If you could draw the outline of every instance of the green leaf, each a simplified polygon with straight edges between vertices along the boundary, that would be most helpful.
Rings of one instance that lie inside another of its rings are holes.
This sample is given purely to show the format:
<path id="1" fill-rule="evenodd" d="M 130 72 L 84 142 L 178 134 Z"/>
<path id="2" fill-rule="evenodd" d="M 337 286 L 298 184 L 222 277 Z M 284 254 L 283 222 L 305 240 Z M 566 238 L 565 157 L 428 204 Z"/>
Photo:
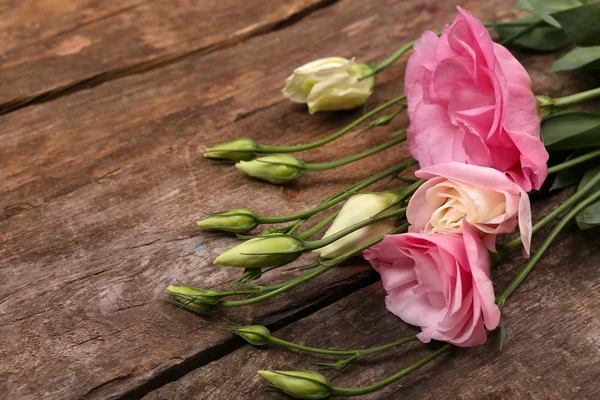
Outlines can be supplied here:
<path id="1" fill-rule="evenodd" d="M 570 186 L 579 182 L 587 170 L 597 162 L 596 158 L 588 161 L 571 167 L 558 172 L 550 189 L 550 191 L 561 189 Z M 578 150 L 571 153 L 565 160 L 566 161 L 582 156 L 589 152 L 589 150 Z"/>
<path id="2" fill-rule="evenodd" d="M 544 143 L 547 149 L 552 150 L 562 150 L 577 149 L 600 146 L 600 114 L 577 111 L 567 111 L 555 114 L 545 119 L 541 125 L 541 130 Z"/>
<path id="3" fill-rule="evenodd" d="M 592 228 L 600 225 L 600 200 L 593 203 L 576 216 L 576 222 L 580 229 L 584 230 Z M 592 180 L 596 175 L 600 173 L 600 164 L 588 170 L 583 177 L 577 189 L 580 190 Z M 591 188 L 593 189 L 587 193 L 590 195 L 600 190 L 600 183 Z"/>
<path id="4" fill-rule="evenodd" d="M 564 47 L 570 43 L 570 40 L 562 30 L 546 24 L 538 27 L 516 39 L 512 43 L 520 47 L 531 50 L 540 51 L 554 51 Z M 495 29 L 502 38 L 508 38 L 513 36 L 527 27 L 514 24 L 500 24 L 495 25 Z M 528 16 L 514 21 L 515 22 L 528 23 L 535 24 L 541 20 L 534 16 Z"/>
<path id="5" fill-rule="evenodd" d="M 596 46 L 600 45 L 600 3 L 593 3 L 552 14 L 552 15 L 559 23 L 572 42 L 579 46 Z"/>
<path id="6" fill-rule="evenodd" d="M 542 19 L 547 23 L 557 28 L 561 28 L 560 24 L 549 14 L 551 14 L 576 7 L 582 6 L 584 2 L 577 0 L 519 0 L 514 8 L 528 11 L 536 15 Z"/>
<path id="7" fill-rule="evenodd" d="M 499 326 L 500 330 L 500 350 L 501 352 L 506 339 L 506 330 L 503 321 L 501 321 Z"/>
<path id="8" fill-rule="evenodd" d="M 595 70 L 600 69 L 600 46 L 594 46 L 590 47 L 577 47 L 553 63 L 550 69 L 551 72 L 567 71 L 584 67 Z"/>

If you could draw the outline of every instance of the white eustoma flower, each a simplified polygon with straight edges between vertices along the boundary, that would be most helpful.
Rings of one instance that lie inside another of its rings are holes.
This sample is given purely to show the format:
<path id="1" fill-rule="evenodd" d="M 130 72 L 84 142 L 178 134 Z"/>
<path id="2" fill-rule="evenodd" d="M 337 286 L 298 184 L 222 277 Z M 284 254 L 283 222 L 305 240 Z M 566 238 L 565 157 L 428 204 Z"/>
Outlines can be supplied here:
<path id="1" fill-rule="evenodd" d="M 293 74 L 286 79 L 286 84 L 282 91 L 284 95 L 294 102 L 308 104 L 310 114 L 320 111 L 327 111 L 351 109 L 364 104 L 372 93 L 375 80 L 374 76 L 358 80 L 372 71 L 373 67 L 340 57 L 328 57 L 308 63 L 294 70 Z"/>
<path id="2" fill-rule="evenodd" d="M 323 237 L 323 239 L 353 225 L 375 216 L 380 213 L 389 213 L 399 209 L 399 205 L 391 205 L 398 200 L 398 194 L 388 193 L 366 193 L 356 195 L 347 200 L 339 214 Z M 349 251 L 366 244 L 380 236 L 388 233 L 395 228 L 396 216 L 391 218 L 376 222 L 353 232 L 324 247 L 314 250 L 314 252 L 318 254 L 323 258 L 335 258 Z"/>

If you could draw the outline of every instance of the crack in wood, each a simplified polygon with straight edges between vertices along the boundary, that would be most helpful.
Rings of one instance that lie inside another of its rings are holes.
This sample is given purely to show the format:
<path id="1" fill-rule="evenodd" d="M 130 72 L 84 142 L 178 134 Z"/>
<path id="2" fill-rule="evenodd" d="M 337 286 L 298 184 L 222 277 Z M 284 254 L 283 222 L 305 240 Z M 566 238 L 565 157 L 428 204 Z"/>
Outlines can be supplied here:
<path id="1" fill-rule="evenodd" d="M 76 82 L 64 85 L 35 96 L 19 98 L 0 104 L 0 116 L 33 105 L 49 102 L 74 93 L 99 86 L 99 85 L 131 75 L 140 74 L 171 65 L 190 57 L 198 55 L 204 55 L 242 43 L 252 38 L 280 30 L 295 24 L 315 12 L 335 4 L 338 0 L 324 0 L 292 14 L 280 21 L 251 30 L 239 36 L 209 46 L 194 49 L 180 53 L 169 54 L 123 68 L 107 71 Z"/>
<path id="2" fill-rule="evenodd" d="M 178 359 L 179 363 L 175 365 L 169 366 L 137 387 L 118 397 L 118 399 L 123 400 L 141 399 L 149 393 L 169 383 L 177 380 L 197 369 L 217 360 L 231 353 L 248 344 L 242 339 L 238 337 L 231 337 L 223 342 L 190 357 L 186 359 Z M 269 330 L 273 332 L 302 319 L 378 281 L 380 276 L 372 270 L 368 269 L 364 271 L 364 277 L 358 280 L 351 285 L 343 287 L 338 291 L 333 291 L 323 298 L 307 307 L 302 309 L 297 312 L 266 325 Z M 262 318 L 268 318 L 268 315 Z"/>

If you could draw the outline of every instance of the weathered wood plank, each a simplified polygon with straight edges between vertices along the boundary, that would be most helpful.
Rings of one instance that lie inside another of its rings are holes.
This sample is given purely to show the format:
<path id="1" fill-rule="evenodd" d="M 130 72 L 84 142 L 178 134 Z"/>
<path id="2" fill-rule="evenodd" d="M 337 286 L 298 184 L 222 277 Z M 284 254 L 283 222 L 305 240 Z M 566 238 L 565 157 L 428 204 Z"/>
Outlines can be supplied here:
<path id="1" fill-rule="evenodd" d="M 234 279 L 238 271 L 210 267 L 211 260 L 234 241 L 211 239 L 197 234 L 191 223 L 201 212 L 247 205 L 261 212 L 287 212 L 304 209 L 330 194 L 406 156 L 406 150 L 390 150 L 382 156 L 334 171 L 305 177 L 284 190 L 248 180 L 229 167 L 212 167 L 200 156 L 202 142 L 247 133 L 266 143 L 304 142 L 327 133 L 356 116 L 357 112 L 308 116 L 304 108 L 283 101 L 279 91 L 286 75 L 296 66 L 315 57 L 337 54 L 349 57 L 360 54 L 365 61 L 378 58 L 422 30 L 414 20 L 439 25 L 452 19 L 452 7 L 415 9 L 403 3 L 343 1 L 285 29 L 250 40 L 240 46 L 204 55 L 198 54 L 163 69 L 131 77 L 3 116 L 0 120 L 0 155 L 2 220 L 0 334 L 9 339 L 2 343 L 1 390 L 13 397 L 36 398 L 44 394 L 53 398 L 113 398 L 161 380 L 178 367 L 184 369 L 212 356 L 206 353 L 228 341 L 228 335 L 212 328 L 210 319 L 200 325 L 195 317 L 157 301 L 164 287 L 175 279 L 203 285 L 225 285 Z M 355 268 L 338 270 L 297 297 L 242 311 L 248 320 L 278 322 L 331 293 L 335 296 L 365 278 L 363 263 Z M 385 134 L 373 133 L 310 153 L 308 161 L 347 155 L 385 140 Z M 399 93 L 398 67 L 381 78 L 372 105 Z M 295 272 L 281 273 L 281 279 L 289 278 Z M 372 37 L 382 38 L 373 45 Z"/>
<path id="2" fill-rule="evenodd" d="M 235 43 L 271 29 L 294 17 L 299 17 L 332 2 L 334 0 L 298 0 L 281 2 L 277 0 L 226 1 L 168 0 L 144 1 L 137 0 L 100 2 L 63 0 L 59 1 L 18 1 L 6 6 L 0 31 L 5 41 L 0 47 L 0 112 L 6 112 L 22 105 L 100 84 L 127 74 L 138 73 L 178 59 L 190 53 L 208 51 Z"/>
<path id="3" fill-rule="evenodd" d="M 214 320 L 202 320 L 157 301 L 164 287 L 175 279 L 196 284 L 228 285 L 237 275 L 230 270 L 211 267 L 210 260 L 234 241 L 199 235 L 191 224 L 202 212 L 248 206 L 264 213 L 300 211 L 354 181 L 382 169 L 406 156 L 405 148 L 335 171 L 305 177 L 283 189 L 247 180 L 229 167 L 211 167 L 200 155 L 203 142 L 244 134 L 269 144 L 305 142 L 329 132 L 355 117 L 359 112 L 308 116 L 304 108 L 285 102 L 279 94 L 284 77 L 297 65 L 327 55 L 358 56 L 364 61 L 374 60 L 428 28 L 438 27 L 454 18 L 450 2 L 424 1 L 417 8 L 406 2 L 364 2 L 344 0 L 288 27 L 209 54 L 194 54 L 165 68 L 121 79 L 47 103 L 30 107 L 0 117 L 0 233 L 0 335 L 7 340 L 0 342 L 0 391 L 16 398 L 114 398 L 127 393 L 143 393 L 162 381 L 226 353 L 230 337 L 212 326 Z M 318 307 L 320 298 L 329 293 L 333 300 L 372 276 L 361 262 L 350 269 L 339 269 L 295 295 L 232 315 L 239 320 L 281 324 L 307 307 Z M 308 161 L 344 156 L 385 140 L 384 132 L 369 134 L 307 154 Z M 563 95 L 583 84 L 575 78 L 544 79 L 550 57 L 527 58 L 540 89 Z M 372 105 L 398 94 L 401 87 L 403 62 L 381 75 Z M 498 1 L 480 9 L 476 0 L 460 3 L 485 19 L 501 15 L 510 7 Z M 282 279 L 295 275 L 293 271 L 280 274 Z M 389 131 L 407 123 L 401 119 Z"/>
<path id="4" fill-rule="evenodd" d="M 500 353 L 498 332 L 492 333 L 486 345 L 470 349 L 455 349 L 452 354 L 430 364 L 411 376 L 379 392 L 360 398 L 371 399 L 405 398 L 434 399 L 592 399 L 600 396 L 600 383 L 597 378 L 600 371 L 600 298 L 597 294 L 600 289 L 600 255 L 596 250 L 600 244 L 600 239 L 592 234 L 579 232 L 573 226 L 571 232 L 561 236 L 516 294 L 507 303 L 503 318 L 508 334 L 504 349 Z M 187 375 L 149 394 L 147 400 L 172 399 L 267 399 L 286 398 L 280 394 L 264 392 L 266 385 L 255 373 L 260 369 L 289 369 L 288 363 L 299 368 L 317 370 L 311 362 L 335 362 L 339 358 L 302 353 L 275 347 L 255 348 L 248 345 Z M 299 343 L 317 347 L 366 348 L 394 341 L 398 338 L 415 334 L 418 330 L 405 324 L 386 310 L 383 300 L 385 293 L 378 282 L 276 332 L 276 336 Z M 369 385 L 407 366 L 428 354 L 436 346 L 411 343 L 400 348 L 358 360 L 333 381 L 337 387 L 354 387 Z M 524 262 L 517 256 L 513 256 L 494 273 L 495 285 L 502 288 Z M 535 205 L 539 216 L 559 199 Z M 331 377 L 333 372 L 321 371 Z"/>

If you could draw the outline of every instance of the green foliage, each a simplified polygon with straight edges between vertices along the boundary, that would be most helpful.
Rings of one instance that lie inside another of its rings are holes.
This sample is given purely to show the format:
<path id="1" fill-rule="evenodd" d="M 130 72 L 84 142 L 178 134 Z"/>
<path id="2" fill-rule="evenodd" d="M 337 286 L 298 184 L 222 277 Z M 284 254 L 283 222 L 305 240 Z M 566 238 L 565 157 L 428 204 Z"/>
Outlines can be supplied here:
<path id="1" fill-rule="evenodd" d="M 549 150 L 562 150 L 577 149 L 600 146 L 600 114 L 577 111 L 567 111 L 555 114 L 544 120 L 541 125 L 541 129 L 544 142 L 546 146 Z"/>
<path id="2" fill-rule="evenodd" d="M 579 46 L 585 47 L 590 46 L 600 46 L 600 3 L 592 3 L 590 4 L 574 8 L 552 14 L 555 20 L 559 22 L 561 27 L 572 42 Z"/>
<path id="3" fill-rule="evenodd" d="M 559 28 L 554 27 L 547 24 L 543 24 L 520 36 L 512 42 L 515 45 L 530 50 L 546 52 L 558 50 L 568 45 L 570 41 L 566 34 Z M 532 15 L 513 21 L 519 24 L 509 23 L 496 25 L 495 29 L 502 38 L 508 38 L 513 37 L 526 28 L 525 24 L 539 24 L 541 19 Z"/>
<path id="4" fill-rule="evenodd" d="M 565 10 L 581 6 L 586 3 L 579 0 L 519 0 L 515 7 L 515 9 L 525 10 L 530 12 L 535 15 L 536 15 L 550 25 L 560 29 L 561 27 L 560 23 L 550 14 L 553 14 Z"/>
<path id="5" fill-rule="evenodd" d="M 580 181 L 587 170 L 596 163 L 598 163 L 598 159 L 593 159 L 586 162 L 572 166 L 572 167 L 564 169 L 558 172 L 550 189 L 550 191 L 562 189 L 575 184 Z M 587 149 L 583 149 L 572 152 L 565 161 L 567 161 L 576 158 L 588 153 Z"/>
<path id="6" fill-rule="evenodd" d="M 576 222 L 580 229 L 584 230 L 592 228 L 600 225 L 600 201 L 597 201 L 587 207 L 580 213 L 576 217 Z M 581 181 L 577 189 L 580 190 L 585 186 L 596 176 L 600 173 L 600 165 L 595 165 L 586 172 Z M 589 195 L 600 191 L 600 184 L 597 184 L 589 193 Z"/>
<path id="7" fill-rule="evenodd" d="M 596 70 L 600 70 L 600 46 L 594 46 L 590 47 L 577 47 L 553 63 L 550 70 L 552 72 L 556 72 L 572 70 L 584 67 L 588 69 Z"/>

